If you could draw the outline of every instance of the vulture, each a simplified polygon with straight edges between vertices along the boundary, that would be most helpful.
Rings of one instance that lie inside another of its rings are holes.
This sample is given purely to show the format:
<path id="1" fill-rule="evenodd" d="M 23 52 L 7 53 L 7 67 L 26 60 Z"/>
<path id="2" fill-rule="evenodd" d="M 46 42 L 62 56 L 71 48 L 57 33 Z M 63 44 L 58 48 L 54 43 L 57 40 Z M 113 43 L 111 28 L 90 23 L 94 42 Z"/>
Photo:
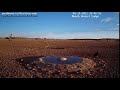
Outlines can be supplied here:
<path id="1" fill-rule="evenodd" d="M 93 56 L 94 58 L 98 57 L 99 53 L 97 49 L 97 53 L 96 51 Z"/>

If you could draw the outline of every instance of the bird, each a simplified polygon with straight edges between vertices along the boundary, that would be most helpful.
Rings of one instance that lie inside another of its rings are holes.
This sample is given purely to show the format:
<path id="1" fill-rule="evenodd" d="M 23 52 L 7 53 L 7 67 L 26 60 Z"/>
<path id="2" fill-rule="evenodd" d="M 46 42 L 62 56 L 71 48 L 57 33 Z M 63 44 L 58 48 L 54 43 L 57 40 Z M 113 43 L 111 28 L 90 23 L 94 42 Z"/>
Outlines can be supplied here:
<path id="1" fill-rule="evenodd" d="M 12 41 L 12 33 L 9 37 L 9 41 Z"/>
<path id="2" fill-rule="evenodd" d="M 39 58 L 39 62 L 45 64 L 45 63 L 43 59 L 44 58 Z"/>
<path id="3" fill-rule="evenodd" d="M 99 54 L 98 49 L 96 53 L 95 52 L 93 56 L 94 58 L 98 57 Z"/>

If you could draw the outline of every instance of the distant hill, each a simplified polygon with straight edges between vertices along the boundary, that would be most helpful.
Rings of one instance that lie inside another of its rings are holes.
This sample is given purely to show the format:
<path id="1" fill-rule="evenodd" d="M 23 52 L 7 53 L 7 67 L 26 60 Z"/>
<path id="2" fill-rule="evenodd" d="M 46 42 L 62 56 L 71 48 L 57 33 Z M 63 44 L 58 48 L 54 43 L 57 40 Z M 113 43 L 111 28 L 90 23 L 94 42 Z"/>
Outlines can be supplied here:
<path id="1" fill-rule="evenodd" d="M 30 38 L 24 37 L 11 37 L 11 39 L 28 39 Z M 5 39 L 9 39 L 9 37 L 4 37 Z"/>
<path id="2" fill-rule="evenodd" d="M 118 40 L 120 39 L 110 38 L 103 38 L 99 39 L 66 39 L 69 40 Z"/>

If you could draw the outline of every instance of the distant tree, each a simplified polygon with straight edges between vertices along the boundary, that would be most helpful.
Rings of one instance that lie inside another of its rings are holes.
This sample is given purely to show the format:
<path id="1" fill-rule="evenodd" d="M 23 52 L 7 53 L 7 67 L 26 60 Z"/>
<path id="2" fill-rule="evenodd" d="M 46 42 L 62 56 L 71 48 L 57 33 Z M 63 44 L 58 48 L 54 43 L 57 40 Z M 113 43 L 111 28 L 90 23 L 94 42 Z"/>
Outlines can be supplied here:
<path id="1" fill-rule="evenodd" d="M 7 37 L 5 37 L 5 39 L 10 39 Z"/>
<path id="2" fill-rule="evenodd" d="M 35 38 L 35 40 L 38 40 L 40 38 Z"/>

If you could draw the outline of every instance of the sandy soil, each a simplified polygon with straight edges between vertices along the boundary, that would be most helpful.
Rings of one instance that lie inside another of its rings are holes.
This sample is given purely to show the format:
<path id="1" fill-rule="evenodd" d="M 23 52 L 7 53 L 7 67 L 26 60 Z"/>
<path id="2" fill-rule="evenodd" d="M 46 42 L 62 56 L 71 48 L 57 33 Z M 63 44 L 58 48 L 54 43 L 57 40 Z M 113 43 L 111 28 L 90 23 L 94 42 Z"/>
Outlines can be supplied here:
<path id="1" fill-rule="evenodd" d="M 11 42 L 6 39 L 0 39 L 0 78 L 58 78 L 62 76 L 62 78 L 118 78 L 119 76 L 119 41 L 109 40 L 110 41 L 102 40 L 97 41 L 95 40 L 44 40 L 24 39 L 15 39 Z M 70 73 L 64 72 L 65 75 L 64 75 L 60 73 L 57 76 L 53 74 L 50 74 L 53 76 L 49 76 L 48 71 L 46 73 L 42 73 L 42 71 L 39 73 L 37 73 L 31 70 L 28 70 L 21 65 L 17 60 L 19 58 L 26 57 L 30 57 L 33 56 L 76 56 L 80 57 L 84 59 L 82 64 L 79 66 L 82 68 L 78 69 L 81 71 L 78 73 Z M 99 54 L 97 58 L 92 57 L 97 50 L 99 50 Z"/>

